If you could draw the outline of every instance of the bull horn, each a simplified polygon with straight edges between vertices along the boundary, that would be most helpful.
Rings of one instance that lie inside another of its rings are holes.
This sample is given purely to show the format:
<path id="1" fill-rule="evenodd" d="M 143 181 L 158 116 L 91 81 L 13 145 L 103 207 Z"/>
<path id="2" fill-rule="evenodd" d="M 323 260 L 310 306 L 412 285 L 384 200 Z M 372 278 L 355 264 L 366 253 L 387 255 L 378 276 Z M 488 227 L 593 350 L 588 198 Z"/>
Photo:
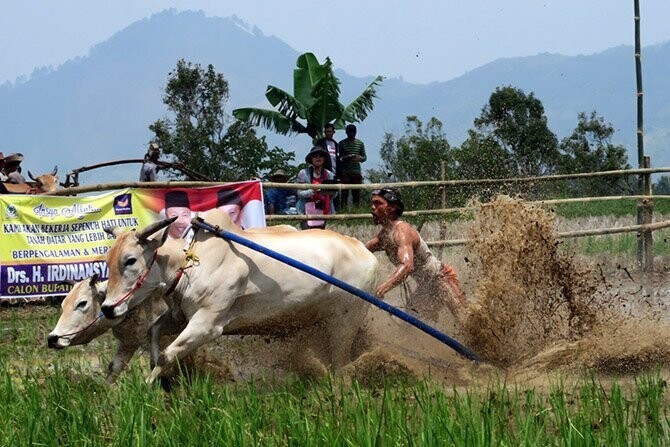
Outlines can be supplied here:
<path id="1" fill-rule="evenodd" d="M 115 238 L 119 236 L 125 232 L 120 228 L 121 227 L 115 226 L 113 227 L 104 227 L 103 230 L 104 231 L 109 234 L 115 237 Z"/>
<path id="2" fill-rule="evenodd" d="M 52 176 L 55 176 L 57 173 L 58 167 L 56 164 L 52 172 L 51 173 Z"/>
<path id="3" fill-rule="evenodd" d="M 38 181 L 32 174 L 28 169 L 28 174 L 31 180 L 32 179 L 34 181 Z"/>
<path id="4" fill-rule="evenodd" d="M 91 287 L 95 287 L 95 285 L 98 280 L 99 275 L 100 274 L 97 273 L 93 274 L 89 281 L 89 286 Z"/>
<path id="5" fill-rule="evenodd" d="M 166 219 L 153 223 L 142 229 L 137 232 L 136 236 L 140 241 L 144 241 L 150 236 L 160 230 L 168 226 L 178 219 L 176 216 L 171 218 Z"/>

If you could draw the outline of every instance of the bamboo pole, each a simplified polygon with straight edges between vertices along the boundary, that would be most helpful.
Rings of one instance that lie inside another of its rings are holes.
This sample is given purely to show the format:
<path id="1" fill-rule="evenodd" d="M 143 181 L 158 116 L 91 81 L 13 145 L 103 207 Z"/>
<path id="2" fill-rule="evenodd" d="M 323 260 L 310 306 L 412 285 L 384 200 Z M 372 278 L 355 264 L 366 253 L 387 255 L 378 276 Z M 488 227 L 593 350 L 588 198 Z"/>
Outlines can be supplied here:
<path id="1" fill-rule="evenodd" d="M 643 220 L 642 224 L 651 224 L 653 220 L 653 207 L 652 184 L 650 174 L 644 174 L 644 184 L 645 188 L 644 193 L 649 197 L 642 199 L 643 209 Z M 644 242 L 644 272 L 649 273 L 653 272 L 654 268 L 653 263 L 653 231 L 646 230 L 640 233 Z M 651 163 L 649 156 L 644 156 L 644 167 L 649 168 Z"/>
<path id="2" fill-rule="evenodd" d="M 624 233 L 628 232 L 651 231 L 649 232 L 665 228 L 670 227 L 670 220 L 650 224 L 636 225 L 599 229 L 581 230 L 566 232 L 561 232 L 557 233 L 557 237 L 561 239 L 573 238 Z M 444 240 L 428 241 L 427 243 L 430 247 L 449 246 L 457 246 L 466 245 L 469 239 L 455 239 L 453 240 Z"/>
<path id="3" fill-rule="evenodd" d="M 641 66 L 640 22 L 640 17 L 639 0 L 634 0 L 634 25 L 635 57 L 637 100 L 637 131 L 636 131 L 638 155 L 638 168 L 644 168 L 643 116 L 643 96 Z M 643 261 L 646 250 L 644 237 L 638 237 L 637 246 L 637 260 L 639 268 L 644 269 Z M 644 223 L 644 205 L 643 201 L 639 201 L 637 207 L 637 223 L 640 224 Z M 638 176 L 638 191 L 644 191 L 645 187 L 644 182 L 646 182 L 642 173 Z"/>
<path id="4" fill-rule="evenodd" d="M 554 181 L 570 179 L 590 178 L 612 176 L 664 173 L 670 172 L 670 167 L 663 167 L 659 168 L 620 170 L 535 177 L 499 179 L 444 180 L 385 183 L 320 185 L 321 189 L 327 190 L 358 189 L 369 190 L 392 186 L 400 188 L 405 187 L 446 186 L 465 186 L 507 183 L 511 184 L 518 183 L 530 183 L 544 181 Z M 74 187 L 58 190 L 44 195 L 66 196 L 98 191 L 120 189 L 131 187 L 141 188 L 196 187 L 204 187 L 228 184 L 232 182 L 177 181 L 165 181 L 161 182 L 116 182 Z M 267 188 L 275 187 L 299 190 L 312 188 L 311 184 L 278 183 L 274 182 L 263 182 L 263 186 Z"/>
<path id="5" fill-rule="evenodd" d="M 317 216 L 309 215 L 266 215 L 266 221 L 281 221 L 308 220 L 314 219 L 339 221 L 344 220 L 351 220 L 370 219 L 370 214 L 338 214 L 334 215 L 321 215 Z M 570 203 L 575 203 L 605 201 L 649 199 L 652 196 L 640 195 L 632 196 L 609 196 L 561 199 L 552 199 L 526 202 L 538 205 L 550 205 Z M 403 216 L 415 217 L 425 215 L 432 215 L 451 214 L 464 215 L 472 212 L 479 208 L 479 206 L 472 206 L 470 207 L 461 207 L 426 210 L 404 211 Z M 661 199 L 670 199 L 670 195 L 658 195 L 654 198 Z"/>

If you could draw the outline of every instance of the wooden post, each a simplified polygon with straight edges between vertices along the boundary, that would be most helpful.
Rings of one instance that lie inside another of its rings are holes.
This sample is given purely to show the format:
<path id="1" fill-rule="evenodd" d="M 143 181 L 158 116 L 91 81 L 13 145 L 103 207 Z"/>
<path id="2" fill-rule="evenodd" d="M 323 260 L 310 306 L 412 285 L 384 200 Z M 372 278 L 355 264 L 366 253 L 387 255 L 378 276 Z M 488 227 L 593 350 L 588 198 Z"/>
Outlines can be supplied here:
<path id="1" fill-rule="evenodd" d="M 642 200 L 644 208 L 643 213 L 643 224 L 651 224 L 653 220 L 653 204 L 651 174 L 648 173 L 644 175 L 644 194 L 650 197 Z M 644 272 L 648 273 L 652 273 L 654 269 L 653 262 L 653 233 L 651 230 L 647 230 L 642 233 L 644 242 Z M 650 156 L 644 156 L 644 168 L 650 168 Z"/>
<path id="2" fill-rule="evenodd" d="M 440 219 L 439 224 L 439 235 L 440 239 L 446 239 L 446 223 L 444 219 Z M 440 186 L 441 192 L 441 204 L 443 209 L 446 208 L 446 185 Z M 445 162 L 443 159 L 441 162 L 441 180 L 444 181 L 445 179 Z M 438 258 L 442 260 L 444 253 L 444 247 L 440 247 L 440 252 Z"/>
<path id="3" fill-rule="evenodd" d="M 638 167 L 642 168 L 644 164 L 643 118 L 643 96 L 642 79 L 641 56 L 640 29 L 640 15 L 639 0 L 634 0 L 634 23 L 635 27 L 634 31 L 635 49 L 636 82 L 637 92 L 637 133 Z M 640 268 L 644 268 L 643 261 L 645 249 L 644 244 L 644 237 L 642 233 L 638 233 L 637 261 Z M 642 225 L 644 218 L 644 210 L 645 204 L 640 200 L 637 209 L 637 223 Z M 638 193 L 643 193 L 644 189 L 644 176 L 639 174 L 638 181 Z"/>

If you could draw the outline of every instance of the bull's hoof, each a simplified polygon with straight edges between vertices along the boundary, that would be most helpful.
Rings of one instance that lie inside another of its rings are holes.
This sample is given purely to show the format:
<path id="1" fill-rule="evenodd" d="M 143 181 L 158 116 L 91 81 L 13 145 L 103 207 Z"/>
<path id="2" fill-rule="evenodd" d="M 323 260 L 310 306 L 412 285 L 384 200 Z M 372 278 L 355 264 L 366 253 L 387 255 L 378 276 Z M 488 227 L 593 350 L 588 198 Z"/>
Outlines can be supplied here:
<path id="1" fill-rule="evenodd" d="M 167 377 L 160 377 L 159 379 L 161 387 L 165 392 L 171 392 L 172 388 L 172 379 Z"/>

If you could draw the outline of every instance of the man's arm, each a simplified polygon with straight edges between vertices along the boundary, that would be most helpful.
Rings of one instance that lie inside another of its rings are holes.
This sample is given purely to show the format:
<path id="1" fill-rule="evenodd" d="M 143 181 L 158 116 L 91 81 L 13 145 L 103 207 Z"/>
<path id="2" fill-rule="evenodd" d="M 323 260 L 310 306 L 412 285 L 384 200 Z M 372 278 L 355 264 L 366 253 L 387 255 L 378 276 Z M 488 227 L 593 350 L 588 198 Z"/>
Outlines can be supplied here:
<path id="1" fill-rule="evenodd" d="M 397 248 L 397 255 L 398 263 L 394 272 L 389 278 L 377 287 L 376 294 L 378 298 L 383 299 L 385 294 L 406 279 L 414 270 L 414 264 L 413 233 L 405 229 L 397 228 L 393 235 Z"/>
<path id="2" fill-rule="evenodd" d="M 375 253 L 373 252 L 379 251 L 383 248 L 379 239 L 377 235 L 365 244 L 366 247 L 369 251 Z"/>

